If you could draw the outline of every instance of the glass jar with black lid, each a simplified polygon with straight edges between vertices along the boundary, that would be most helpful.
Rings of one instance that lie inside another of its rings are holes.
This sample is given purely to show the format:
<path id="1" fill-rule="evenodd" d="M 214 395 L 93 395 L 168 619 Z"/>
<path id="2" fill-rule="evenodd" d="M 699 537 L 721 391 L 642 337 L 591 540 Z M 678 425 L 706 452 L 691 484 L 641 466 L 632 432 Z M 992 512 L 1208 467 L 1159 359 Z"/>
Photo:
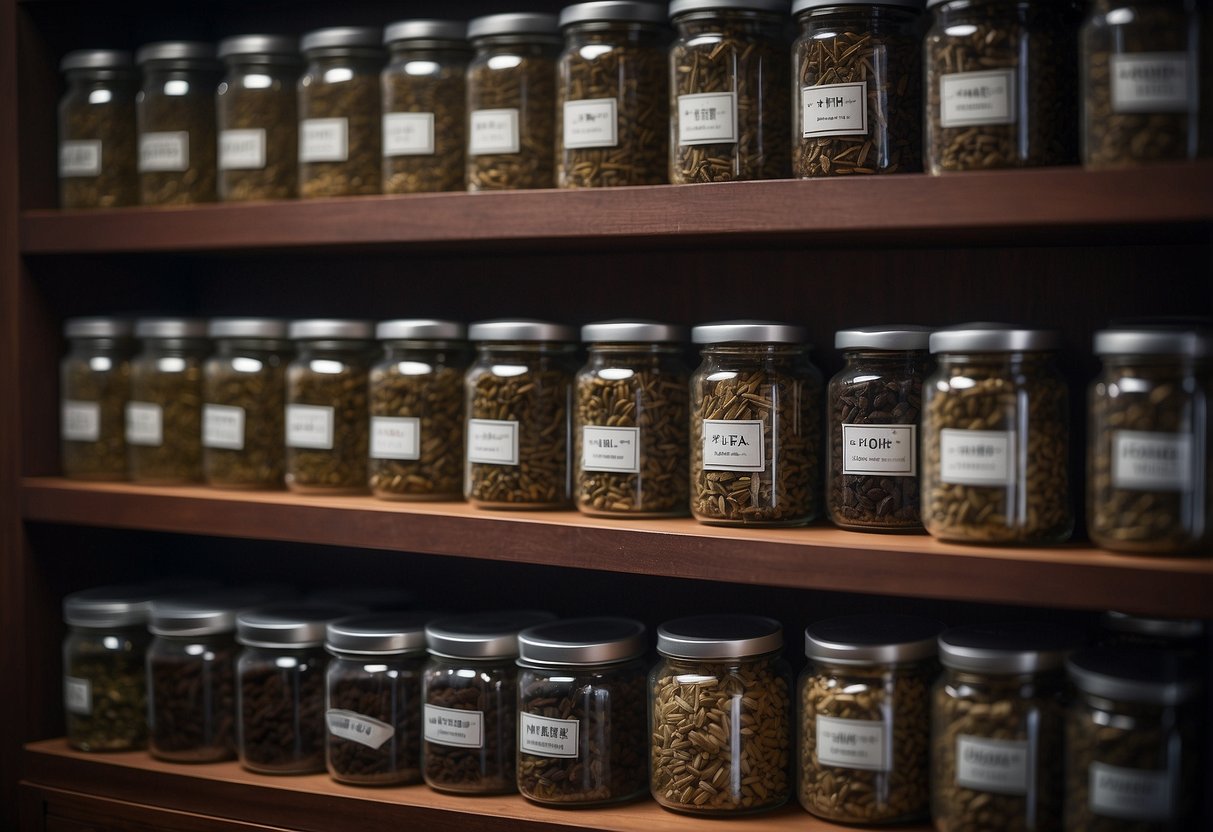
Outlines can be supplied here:
<path id="1" fill-rule="evenodd" d="M 69 350 L 60 363 L 60 452 L 63 475 L 73 478 L 96 480 L 120 480 L 125 478 L 127 470 L 127 455 L 125 443 L 125 410 L 129 395 L 130 360 L 134 345 L 131 339 L 133 327 L 129 320 L 114 318 L 71 318 L 64 323 L 64 334 L 69 343 Z"/>
<path id="2" fill-rule="evenodd" d="M 202 480 L 202 431 L 203 367 L 210 345 L 206 338 L 207 326 L 205 320 L 184 318 L 145 318 L 135 322 L 135 335 L 141 342 L 140 352 L 130 362 L 130 398 L 126 407 L 125 431 L 129 476 L 133 481 L 155 484 L 183 484 Z"/>
<path id="3" fill-rule="evenodd" d="M 136 98 L 139 87 L 139 76 L 129 52 L 117 50 L 80 50 L 67 53 L 59 66 L 67 82 L 67 88 L 59 103 L 59 207 L 66 209 L 111 208 L 139 204 L 138 157 L 136 135 Z"/>

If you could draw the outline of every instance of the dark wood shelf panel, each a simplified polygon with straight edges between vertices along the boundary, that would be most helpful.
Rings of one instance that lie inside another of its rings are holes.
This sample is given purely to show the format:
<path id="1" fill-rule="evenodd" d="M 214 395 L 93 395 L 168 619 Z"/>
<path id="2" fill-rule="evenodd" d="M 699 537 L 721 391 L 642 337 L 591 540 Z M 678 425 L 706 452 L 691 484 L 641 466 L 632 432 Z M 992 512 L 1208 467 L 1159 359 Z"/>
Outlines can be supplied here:
<path id="1" fill-rule="evenodd" d="M 87 483 L 49 477 L 24 479 L 21 491 L 22 517 L 32 521 L 405 551 L 438 555 L 767 586 L 1097 610 L 1117 609 L 1144 614 L 1213 617 L 1213 560 L 1121 556 L 1077 544 L 1046 548 L 1002 548 L 947 544 L 923 535 L 860 535 L 830 527 L 764 530 L 709 527 L 687 519 L 624 521 L 589 518 L 574 512 L 509 512 L 480 510 L 463 503 L 392 503 L 365 497 L 304 496 L 285 492 L 235 492 L 196 487 L 149 487 L 123 483 Z"/>

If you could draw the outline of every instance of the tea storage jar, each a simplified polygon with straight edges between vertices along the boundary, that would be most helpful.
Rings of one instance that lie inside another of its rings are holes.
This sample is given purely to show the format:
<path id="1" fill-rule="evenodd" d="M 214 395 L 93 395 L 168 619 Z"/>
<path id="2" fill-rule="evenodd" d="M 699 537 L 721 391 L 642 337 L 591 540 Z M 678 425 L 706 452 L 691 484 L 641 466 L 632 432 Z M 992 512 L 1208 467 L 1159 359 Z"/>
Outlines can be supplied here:
<path id="1" fill-rule="evenodd" d="M 423 771 L 426 784 L 440 791 L 467 794 L 502 794 L 516 791 L 517 685 L 518 632 L 553 619 L 552 615 L 543 612 L 514 610 L 443 618 L 429 623 L 425 630 L 430 657 L 423 671 Z"/>
<path id="2" fill-rule="evenodd" d="M 559 17 L 566 44 L 559 60 L 557 98 L 557 187 L 565 188 L 660 184 L 667 182 L 669 110 L 665 7 L 650 3 L 609 1 L 585 2 L 566 7 Z"/>
<path id="3" fill-rule="evenodd" d="M 669 181 L 674 184 L 723 181 L 786 178 L 790 170 L 790 49 L 786 34 L 787 0 L 672 0 L 668 11 L 677 34 L 669 55 L 671 95 Z"/>
<path id="4" fill-rule="evenodd" d="M 658 628 L 657 650 L 661 658 L 649 675 L 650 771 L 652 796 L 664 808 L 695 815 L 725 817 L 777 808 L 791 797 L 792 739 L 791 671 L 782 657 L 782 628 L 778 621 L 756 616 L 721 614 L 696 616 L 666 622 Z"/>
<path id="5" fill-rule="evenodd" d="M 297 352 L 287 371 L 286 414 L 286 483 L 291 490 L 330 494 L 366 492 L 367 485 L 369 434 L 368 403 L 368 379 L 374 353 L 373 326 L 369 321 L 337 319 L 310 319 L 291 322 L 288 336 L 295 342 Z"/>
<path id="6" fill-rule="evenodd" d="M 1079 4 L 1065 0 L 927 0 L 933 19 L 924 43 L 925 79 L 925 162 L 930 173 L 1071 164 L 1078 160 L 1078 123 L 1077 32 L 1080 20 Z"/>
<path id="7" fill-rule="evenodd" d="M 594 806 L 624 802 L 647 793 L 645 754 L 647 747 L 645 628 L 641 622 L 623 618 L 583 618 L 561 620 L 528 628 L 519 634 L 518 685 L 518 788 L 523 796 L 537 803 L 556 806 Z"/>
<path id="8" fill-rule="evenodd" d="M 584 513 L 597 516 L 653 517 L 685 515 L 688 502 L 688 371 L 683 359 L 686 331 L 680 327 L 646 321 L 609 321 L 590 324 L 581 329 L 582 340 L 588 345 L 588 360 L 576 376 L 576 405 L 574 421 L 574 487 L 576 506 Z"/>
<path id="9" fill-rule="evenodd" d="M 223 201 L 290 199 L 297 195 L 298 139 L 297 85 L 302 66 L 296 38 L 277 35 L 244 35 L 225 39 L 219 43 L 217 53 L 227 69 L 215 95 L 218 132 L 218 196 Z"/>
<path id="10" fill-rule="evenodd" d="M 798 0 L 791 7 L 801 32 L 793 47 L 794 97 L 792 166 L 797 178 L 914 172 L 922 170 L 922 62 L 921 37 L 924 0 Z"/>
<path id="11" fill-rule="evenodd" d="M 464 402 L 463 379 L 471 358 L 464 325 L 456 322 L 430 319 L 405 319 L 378 323 L 376 335 L 383 345 L 383 357 L 370 373 L 370 434 L 369 485 L 375 496 L 387 499 L 414 500 L 461 499 L 464 468 Z"/>
<path id="12" fill-rule="evenodd" d="M 64 334 L 69 343 L 69 350 L 60 363 L 60 449 L 62 473 L 71 478 L 97 480 L 120 480 L 125 478 L 127 469 L 124 417 L 129 391 L 132 324 L 128 320 L 113 318 L 73 318 L 65 321 Z"/>
<path id="13" fill-rule="evenodd" d="M 383 131 L 382 191 L 386 194 L 464 190 L 466 137 L 466 71 L 472 53 L 466 39 L 466 25 L 461 22 L 445 20 L 404 20 L 385 27 L 383 40 L 390 52 L 389 62 L 381 77 Z"/>
<path id="14" fill-rule="evenodd" d="M 1213 336 L 1193 331 L 1158 329 L 1121 329 L 1096 332 L 1094 350 L 1104 365 L 1090 388 L 1088 437 L 1087 524 L 1092 541 L 1110 550 L 1152 554 L 1209 554 L 1213 546 L 1213 483 L 1209 477 L 1213 461 L 1213 430 L 1208 409 L 1213 396 Z"/>
<path id="15" fill-rule="evenodd" d="M 805 652 L 810 662 L 800 676 L 799 768 L 798 795 L 802 806 L 812 814 L 832 821 L 858 824 L 903 823 L 926 817 L 929 809 L 930 689 L 937 675 L 936 640 L 943 627 L 939 622 L 910 616 L 888 614 L 846 616 L 817 622 L 805 630 Z"/>
<path id="16" fill-rule="evenodd" d="M 384 62 L 380 29 L 367 27 L 337 27 L 317 30 L 304 35 L 299 45 L 308 63 L 298 85 L 299 145 L 298 191 L 301 198 L 378 194 L 381 188 L 381 107 L 379 78 Z"/>
<path id="17" fill-rule="evenodd" d="M 810 361 L 805 331 L 801 327 L 762 321 L 734 321 L 697 326 L 692 331 L 692 341 L 701 346 L 702 361 L 691 377 L 690 463 L 690 500 L 692 515 L 702 522 L 719 525 L 801 526 L 815 517 L 819 502 L 821 402 L 822 382 L 820 373 Z"/>
<path id="18" fill-rule="evenodd" d="M 939 365 L 926 381 L 922 425 L 922 518 L 927 531 L 941 539 L 980 543 L 1042 544 L 1067 540 L 1073 528 L 1068 472 L 1068 388 L 1053 358 L 1060 343 L 1055 331 L 1017 328 L 1001 324 L 969 324 L 933 332 L 929 346 Z"/>
<path id="19" fill-rule="evenodd" d="M 869 327 L 837 331 L 834 346 L 843 352 L 846 364 L 829 382 L 827 412 L 830 456 L 826 488 L 829 517 L 839 527 L 861 531 L 920 531 L 922 527 L 918 473 L 918 444 L 923 382 L 928 370 L 929 328 L 905 325 L 889 327 Z"/>
<path id="20" fill-rule="evenodd" d="M 209 350 L 206 322 L 198 319 L 149 318 L 136 320 L 135 335 L 141 342 L 140 352 L 131 360 L 130 395 L 125 414 L 125 439 L 127 447 L 129 477 L 137 483 L 176 484 L 202 481 L 201 429 L 203 397 L 203 365 Z"/>
<path id="21" fill-rule="evenodd" d="M 550 188 L 555 184 L 556 94 L 556 64 L 562 42 L 556 16 L 533 13 L 507 13 L 475 18 L 468 23 L 468 36 L 475 50 L 467 75 L 467 155 L 465 180 L 468 191 Z"/>
<path id="22" fill-rule="evenodd" d="M 567 508 L 571 498 L 570 426 L 573 379 L 575 371 L 575 330 L 564 325 L 532 320 L 505 320 L 475 323 L 469 327 L 469 337 L 477 349 L 476 359 L 466 374 L 467 462 L 464 493 L 468 500 L 483 508 Z"/>
<path id="23" fill-rule="evenodd" d="M 167 41 L 142 46 L 135 55 L 142 72 L 142 87 L 137 96 L 138 146 L 138 167 L 140 178 L 140 201 L 144 206 L 212 202 L 217 199 L 216 180 L 217 170 L 215 93 L 221 71 L 212 45 L 187 41 Z"/>
<path id="24" fill-rule="evenodd" d="M 129 53 L 115 50 L 80 50 L 68 53 L 59 64 L 68 85 L 58 108 L 59 133 L 59 204 L 62 209 L 109 208 L 136 205 L 139 201 L 139 182 L 137 169 L 136 100 L 140 78 Z"/>

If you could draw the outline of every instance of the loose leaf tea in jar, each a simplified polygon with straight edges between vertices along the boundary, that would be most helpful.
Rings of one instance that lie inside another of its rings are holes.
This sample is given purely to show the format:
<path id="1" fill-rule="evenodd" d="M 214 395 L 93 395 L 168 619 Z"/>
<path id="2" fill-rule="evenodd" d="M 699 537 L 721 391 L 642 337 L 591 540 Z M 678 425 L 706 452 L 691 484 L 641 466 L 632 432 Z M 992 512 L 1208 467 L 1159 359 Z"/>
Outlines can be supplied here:
<path id="1" fill-rule="evenodd" d="M 69 350 L 60 363 L 60 450 L 62 471 L 66 477 L 95 480 L 120 480 L 126 478 L 127 466 L 124 423 L 125 410 L 129 395 L 132 325 L 128 320 L 109 318 L 72 318 L 64 324 L 64 333 L 70 344 Z"/>
<path id="2" fill-rule="evenodd" d="M 129 476 L 133 481 L 156 484 L 180 484 L 202 481 L 202 451 L 203 365 L 209 349 L 206 322 L 198 319 L 151 318 L 137 320 L 134 333 L 142 343 L 141 351 L 131 360 L 129 400 L 126 405 L 125 428 Z"/>
<path id="3" fill-rule="evenodd" d="M 115 50 L 82 50 L 68 53 L 59 65 L 67 81 L 67 88 L 59 104 L 59 185 L 60 207 L 66 209 L 108 208 L 135 205 L 139 203 L 139 182 L 137 168 L 136 105 L 139 77 L 129 53 Z"/>

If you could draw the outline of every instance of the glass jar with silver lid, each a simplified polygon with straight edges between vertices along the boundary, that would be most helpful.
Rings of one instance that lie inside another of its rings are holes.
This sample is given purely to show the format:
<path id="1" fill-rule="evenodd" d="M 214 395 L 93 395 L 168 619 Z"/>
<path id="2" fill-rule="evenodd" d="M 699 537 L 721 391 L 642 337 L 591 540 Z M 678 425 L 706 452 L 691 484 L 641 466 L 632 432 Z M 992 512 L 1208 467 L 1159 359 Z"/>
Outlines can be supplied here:
<path id="1" fill-rule="evenodd" d="M 210 345 L 206 337 L 207 325 L 204 320 L 183 318 L 145 318 L 135 322 L 135 337 L 141 341 L 141 351 L 132 359 L 130 367 L 130 397 L 126 406 L 125 431 L 129 476 L 133 481 L 154 484 L 181 484 L 202 481 L 202 431 L 203 367 Z"/>
<path id="2" fill-rule="evenodd" d="M 64 333 L 70 345 L 59 366 L 60 390 L 60 448 L 62 473 L 67 477 L 94 480 L 120 480 L 126 478 L 127 466 L 124 420 L 129 393 L 133 327 L 130 321 L 117 318 L 71 318 L 64 323 Z"/>
<path id="3" fill-rule="evenodd" d="M 59 204 L 62 209 L 109 208 L 136 205 L 139 201 L 139 182 L 137 170 L 136 109 L 139 76 L 129 52 L 114 50 L 79 50 L 66 54 L 59 65 L 68 85 L 58 107 L 59 133 Z"/>

